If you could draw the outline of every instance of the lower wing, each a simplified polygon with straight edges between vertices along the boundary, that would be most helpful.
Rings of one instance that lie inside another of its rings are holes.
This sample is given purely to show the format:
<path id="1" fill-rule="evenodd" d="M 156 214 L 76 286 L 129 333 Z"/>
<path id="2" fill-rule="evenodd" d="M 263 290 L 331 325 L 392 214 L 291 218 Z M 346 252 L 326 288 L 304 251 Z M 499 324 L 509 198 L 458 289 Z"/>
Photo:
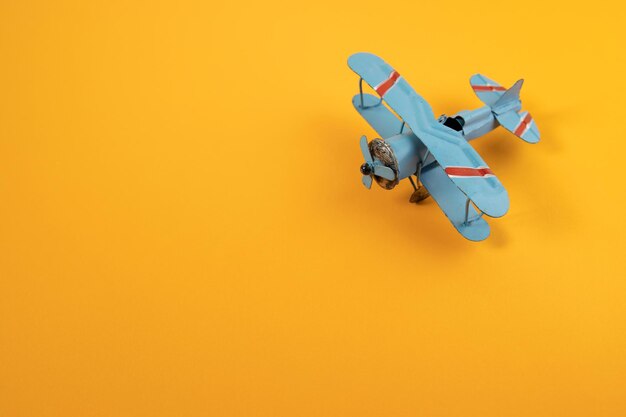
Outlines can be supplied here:
<path id="1" fill-rule="evenodd" d="M 403 122 L 399 119 L 381 102 L 379 98 L 369 94 L 358 94 L 353 97 L 352 101 L 355 108 L 359 113 L 378 134 L 381 138 L 385 139 L 398 134 L 403 130 L 405 133 L 409 130 L 408 126 L 402 129 Z"/>
<path id="2" fill-rule="evenodd" d="M 490 233 L 490 228 L 488 224 L 475 209 L 472 204 L 468 204 L 468 197 L 461 191 L 457 187 L 448 176 L 444 170 L 436 161 L 421 170 L 420 180 L 424 186 L 459 233 L 469 240 L 474 241 L 480 241 L 486 239 Z"/>

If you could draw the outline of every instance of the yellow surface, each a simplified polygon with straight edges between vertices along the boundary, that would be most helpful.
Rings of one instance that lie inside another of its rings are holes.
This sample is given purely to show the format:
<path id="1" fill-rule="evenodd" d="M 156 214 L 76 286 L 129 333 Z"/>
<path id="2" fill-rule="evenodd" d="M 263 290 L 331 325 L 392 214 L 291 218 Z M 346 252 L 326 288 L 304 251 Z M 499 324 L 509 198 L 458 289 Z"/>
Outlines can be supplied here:
<path id="1" fill-rule="evenodd" d="M 254 3 L 4 1 L 0 11 L 0 417 L 171 416 L 626 416 L 626 288 L 624 198 L 625 105 L 624 6 L 599 2 L 470 2 L 403 3 L 365 2 Z M 420 206 L 407 204 L 411 185 L 403 183 L 395 191 L 365 190 L 360 183 L 358 137 L 375 135 L 350 105 L 358 80 L 345 64 L 350 53 L 367 50 L 383 56 L 432 104 L 436 114 L 480 106 L 467 83 L 470 75 L 479 71 L 507 86 L 524 76 L 523 100 L 541 129 L 542 142 L 532 147 L 500 129 L 474 144 L 510 192 L 511 210 L 504 218 L 491 220 L 492 236 L 480 245 L 459 237 L 432 200 Z"/>

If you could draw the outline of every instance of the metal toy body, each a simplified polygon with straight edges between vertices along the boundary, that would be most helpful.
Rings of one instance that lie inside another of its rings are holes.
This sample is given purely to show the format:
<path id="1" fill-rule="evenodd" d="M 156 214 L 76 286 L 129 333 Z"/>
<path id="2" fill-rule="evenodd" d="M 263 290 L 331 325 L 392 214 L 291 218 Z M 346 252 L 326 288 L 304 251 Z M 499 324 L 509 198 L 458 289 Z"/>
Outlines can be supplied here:
<path id="1" fill-rule="evenodd" d="M 411 197 L 411 202 L 417 202 L 431 195 L 458 231 L 469 240 L 477 241 L 484 240 L 491 232 L 483 216 L 502 217 L 509 208 L 508 194 L 498 179 L 468 142 L 502 126 L 526 142 L 535 143 L 539 141 L 539 132 L 530 115 L 522 111 L 519 95 L 523 80 L 517 81 L 509 90 L 479 74 L 472 76 L 470 82 L 474 91 L 485 106 L 469 111 L 462 111 L 451 117 L 443 115 L 436 119 L 431 108 L 392 67 L 375 55 L 367 53 L 358 53 L 351 56 L 348 61 L 349 67 L 360 76 L 360 92 L 353 99 L 354 107 L 381 137 L 370 142 L 363 136 L 360 143 L 365 162 L 361 167 L 364 185 L 369 189 L 374 179 L 382 188 L 393 189 L 402 179 L 409 178 L 415 191 Z M 362 85 L 363 80 L 374 89 L 379 97 L 363 93 Z M 400 118 L 395 115 L 383 105 L 383 100 Z"/>

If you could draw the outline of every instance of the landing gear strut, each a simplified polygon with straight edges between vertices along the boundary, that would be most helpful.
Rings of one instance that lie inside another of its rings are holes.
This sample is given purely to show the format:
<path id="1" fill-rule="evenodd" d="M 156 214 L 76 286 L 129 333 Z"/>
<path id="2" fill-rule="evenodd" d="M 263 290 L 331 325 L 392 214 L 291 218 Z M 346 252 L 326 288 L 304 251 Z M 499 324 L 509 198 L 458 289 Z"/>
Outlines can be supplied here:
<path id="1" fill-rule="evenodd" d="M 421 163 L 420 163 L 417 170 L 415 174 L 416 178 L 416 183 L 411 176 L 408 177 L 414 189 L 414 191 L 411 196 L 409 201 L 416 204 L 430 196 L 429 192 L 426 189 L 421 183 L 419 177 L 421 170 Z M 417 186 L 416 184 L 417 181 Z"/>

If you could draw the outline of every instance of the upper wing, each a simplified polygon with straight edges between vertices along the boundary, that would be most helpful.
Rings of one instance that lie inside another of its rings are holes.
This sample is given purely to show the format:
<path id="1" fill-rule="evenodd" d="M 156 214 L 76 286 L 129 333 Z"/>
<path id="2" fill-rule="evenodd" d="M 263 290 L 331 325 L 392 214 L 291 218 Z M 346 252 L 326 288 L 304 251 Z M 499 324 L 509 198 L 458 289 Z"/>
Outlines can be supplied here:
<path id="1" fill-rule="evenodd" d="M 411 113 L 415 112 L 424 119 L 435 121 L 432 109 L 428 103 L 412 89 L 410 85 L 390 66 L 380 58 L 375 55 L 368 53 L 357 53 L 349 57 L 348 62 L 349 67 L 355 72 L 383 98 L 401 118 L 408 122 L 402 113 Z"/>
<path id="2" fill-rule="evenodd" d="M 506 90 L 505 88 L 494 81 L 480 74 L 475 74 L 470 79 L 470 83 L 475 93 L 481 101 L 490 106 L 496 103 Z"/>
<path id="3" fill-rule="evenodd" d="M 507 212 L 509 205 L 508 196 L 505 189 L 482 159 L 460 134 L 444 126 L 436 121 L 431 108 L 392 67 L 376 56 L 368 53 L 358 53 L 349 58 L 348 65 L 369 84 L 408 125 L 416 136 L 421 140 L 457 187 L 472 200 L 477 207 L 486 214 L 493 217 L 500 217 Z"/>
<path id="4" fill-rule="evenodd" d="M 486 214 L 492 217 L 501 217 L 508 211 L 509 201 L 507 192 L 494 174 L 482 159 L 462 137 L 458 136 L 444 126 L 438 124 L 438 126 L 427 126 L 414 132 L 427 147 L 455 185 L 474 202 L 477 207 Z"/>

